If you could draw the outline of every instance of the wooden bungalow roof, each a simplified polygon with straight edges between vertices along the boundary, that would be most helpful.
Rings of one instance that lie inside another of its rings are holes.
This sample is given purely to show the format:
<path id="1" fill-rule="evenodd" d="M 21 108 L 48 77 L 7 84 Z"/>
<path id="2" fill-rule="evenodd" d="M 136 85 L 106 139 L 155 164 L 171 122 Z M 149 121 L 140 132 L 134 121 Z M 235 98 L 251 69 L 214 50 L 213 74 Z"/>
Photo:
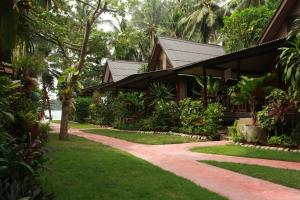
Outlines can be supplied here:
<path id="1" fill-rule="evenodd" d="M 241 67 L 241 73 L 256 76 L 269 72 L 270 68 L 269 63 L 275 61 L 274 57 L 278 52 L 278 48 L 284 45 L 286 39 L 281 39 L 274 41 L 270 42 L 250 48 L 242 50 L 221 56 L 197 62 L 176 68 L 166 70 L 162 70 L 149 72 L 138 74 L 134 74 L 114 83 L 103 85 L 97 89 L 103 90 L 114 87 L 117 87 L 135 89 L 146 89 L 152 81 L 150 80 L 165 79 L 171 77 L 175 78 L 176 76 L 185 74 L 190 75 L 203 75 L 202 72 L 203 67 L 207 67 L 207 75 L 214 76 L 221 76 L 225 70 L 229 67 L 234 67 L 238 60 L 243 60 Z M 232 73 L 236 73 L 237 69 L 234 68 Z M 251 64 L 256 63 L 253 65 Z"/>
<path id="2" fill-rule="evenodd" d="M 275 39 L 279 39 L 280 38 L 276 38 L 276 36 L 281 28 L 282 28 L 282 25 L 286 19 L 291 13 L 292 10 L 295 9 L 296 2 L 297 4 L 299 0 L 281 0 L 281 1 L 277 9 L 269 23 L 261 36 L 258 41 L 258 44 L 262 44 L 268 42 L 269 42 Z"/>
<path id="3" fill-rule="evenodd" d="M 160 48 L 166 53 L 167 57 L 171 64 L 173 68 L 175 68 L 198 61 L 200 61 L 208 59 L 222 55 L 226 54 L 225 53 L 222 47 L 218 45 L 207 44 L 203 44 L 190 41 L 172 38 L 158 36 L 157 38 L 157 42 L 152 54 L 149 64 L 151 66 L 153 63 L 158 50 Z"/>
<path id="4" fill-rule="evenodd" d="M 259 75 L 264 73 L 269 72 L 270 68 L 269 63 L 273 62 L 274 65 L 276 62 L 276 57 L 278 53 L 278 48 L 283 47 L 287 38 L 284 38 L 276 40 L 259 45 L 249 48 L 238 51 L 214 58 L 199 62 L 197 62 L 174 69 L 178 73 L 184 73 L 194 75 L 202 75 L 203 71 L 202 72 L 201 68 L 206 67 L 208 71 L 211 71 L 211 74 L 206 74 L 209 75 L 214 76 L 214 74 L 222 74 L 217 72 L 222 72 L 235 63 L 239 62 L 243 59 L 243 63 L 240 63 L 241 67 L 241 73 L 251 75 Z"/>
<path id="5" fill-rule="evenodd" d="M 113 82 L 116 82 L 125 78 L 131 75 L 136 74 L 137 74 L 141 66 L 146 64 L 148 63 L 136 62 L 131 61 L 115 60 L 117 61 L 108 60 L 107 63 L 106 68 L 111 74 Z"/>

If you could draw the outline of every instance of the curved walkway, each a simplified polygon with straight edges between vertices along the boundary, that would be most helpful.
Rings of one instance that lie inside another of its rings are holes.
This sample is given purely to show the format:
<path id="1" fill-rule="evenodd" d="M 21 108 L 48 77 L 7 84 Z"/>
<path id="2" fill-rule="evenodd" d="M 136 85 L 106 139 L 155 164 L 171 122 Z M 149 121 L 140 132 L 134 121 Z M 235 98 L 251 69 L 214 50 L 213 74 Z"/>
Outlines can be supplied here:
<path id="1" fill-rule="evenodd" d="M 300 163 L 280 161 L 237 157 L 189 152 L 188 149 L 198 146 L 224 145 L 229 142 L 224 141 L 204 142 L 179 144 L 161 145 L 152 145 L 138 144 L 119 139 L 98 135 L 81 132 L 79 129 L 69 129 L 70 134 L 78 136 L 116 148 L 125 151 L 134 155 L 175 174 L 190 180 L 199 185 L 226 197 L 233 200 L 281 200 L 285 199 L 292 200 L 300 200 L 300 190 L 290 188 L 276 184 L 223 169 L 202 163 L 197 162 L 200 160 L 211 160 L 261 165 L 274 167 L 300 170 Z M 50 124 L 55 132 L 59 132 L 59 124 Z"/>

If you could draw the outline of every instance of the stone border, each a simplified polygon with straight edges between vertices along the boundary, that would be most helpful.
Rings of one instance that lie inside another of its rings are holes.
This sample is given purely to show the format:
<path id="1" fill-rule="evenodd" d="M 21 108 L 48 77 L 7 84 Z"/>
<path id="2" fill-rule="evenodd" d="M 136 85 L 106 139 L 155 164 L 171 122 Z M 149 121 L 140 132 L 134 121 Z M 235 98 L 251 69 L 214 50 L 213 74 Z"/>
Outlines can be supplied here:
<path id="1" fill-rule="evenodd" d="M 276 147 L 267 146 L 257 145 L 249 144 L 239 143 L 237 142 L 233 144 L 237 145 L 241 145 L 240 146 L 253 148 L 262 149 L 268 150 L 281 151 L 287 152 L 300 153 L 300 149 L 292 149 L 288 148 Z"/>
<path id="2" fill-rule="evenodd" d="M 106 129 L 118 131 L 125 131 L 138 133 L 145 134 L 153 134 L 170 135 L 185 137 L 188 137 L 198 139 L 204 141 L 208 141 L 208 137 L 207 136 L 197 135 L 187 134 L 175 132 L 170 131 L 168 132 L 163 132 L 149 131 L 145 131 L 131 130 L 127 130 L 111 128 L 106 128 Z"/>

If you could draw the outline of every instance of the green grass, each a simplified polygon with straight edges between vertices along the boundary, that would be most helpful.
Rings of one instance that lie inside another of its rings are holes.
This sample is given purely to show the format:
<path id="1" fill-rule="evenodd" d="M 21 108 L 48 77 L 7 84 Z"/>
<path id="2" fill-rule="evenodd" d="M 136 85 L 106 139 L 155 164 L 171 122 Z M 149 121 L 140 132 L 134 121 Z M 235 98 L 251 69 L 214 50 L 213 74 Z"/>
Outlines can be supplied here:
<path id="1" fill-rule="evenodd" d="M 254 177 L 266 180 L 271 182 L 298 189 L 300 189 L 300 171 L 294 170 L 282 169 L 270 167 L 254 165 L 243 164 L 213 161 L 200 161 L 214 166 L 215 166 L 226 169 L 243 174 Z"/>
<path id="2" fill-rule="evenodd" d="M 212 154 L 216 154 L 233 156 L 244 157 L 257 158 L 275 160 L 289 161 L 296 162 L 300 162 L 300 155 L 299 153 L 270 150 L 259 149 L 248 147 L 244 147 L 237 145 L 229 144 L 227 145 L 221 146 L 201 147 L 197 147 L 192 149 L 192 151 L 196 152 Z"/>
<path id="3" fill-rule="evenodd" d="M 158 145 L 159 144 L 175 144 L 182 143 L 193 142 L 200 141 L 194 138 L 177 136 L 173 135 L 152 134 L 136 133 L 137 132 L 124 131 L 120 131 L 105 129 L 92 129 L 90 130 L 84 130 L 84 132 L 112 137 L 121 139 L 137 143 L 148 144 Z"/>
<path id="4" fill-rule="evenodd" d="M 99 200 L 163 200 L 185 200 L 208 199 L 213 200 L 226 199 L 218 195 L 200 187 L 189 181 L 157 167 L 149 163 L 124 152 L 81 138 L 72 135 L 68 141 L 59 141 L 57 135 L 51 135 L 50 142 L 46 145 L 49 150 L 48 156 L 50 159 L 47 163 L 48 170 L 44 173 L 47 181 L 46 188 L 49 192 L 54 192 L 59 200 L 80 200 L 84 199 Z"/>
<path id="5" fill-rule="evenodd" d="M 93 128 L 99 128 L 99 126 L 93 124 L 85 123 L 80 123 L 69 121 L 69 127 L 72 128 L 80 129 Z M 50 122 L 59 124 L 60 122 L 60 120 L 53 120 Z"/>

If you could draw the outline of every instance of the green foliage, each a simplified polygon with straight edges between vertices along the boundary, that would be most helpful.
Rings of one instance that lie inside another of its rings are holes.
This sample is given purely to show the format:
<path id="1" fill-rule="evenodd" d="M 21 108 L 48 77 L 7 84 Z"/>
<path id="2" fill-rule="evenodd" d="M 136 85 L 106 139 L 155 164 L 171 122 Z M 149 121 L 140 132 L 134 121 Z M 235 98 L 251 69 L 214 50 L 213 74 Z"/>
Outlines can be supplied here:
<path id="1" fill-rule="evenodd" d="M 157 103 L 161 101 L 166 101 L 173 100 L 174 98 L 174 94 L 173 96 L 172 92 L 174 89 L 169 85 L 167 85 L 163 83 L 157 82 L 153 82 L 150 87 L 150 91 L 151 105 L 155 105 Z"/>
<path id="2" fill-rule="evenodd" d="M 234 11 L 232 15 L 224 17 L 224 26 L 222 30 L 222 33 L 225 46 L 225 52 L 232 52 L 237 51 L 241 49 L 247 48 L 255 45 L 269 21 L 272 16 L 274 11 L 265 6 L 259 7 L 250 7 L 242 10 L 238 10 Z"/>
<path id="3" fill-rule="evenodd" d="M 87 122 L 90 115 L 89 108 L 89 107 L 91 103 L 92 102 L 90 97 L 79 97 L 75 99 L 75 121 L 80 123 Z"/>
<path id="4" fill-rule="evenodd" d="M 46 159 L 44 158 L 41 140 L 44 143 L 45 136 L 49 133 L 49 129 L 43 125 L 37 130 L 35 128 L 37 124 L 37 114 L 39 106 L 39 99 L 33 98 L 33 91 L 20 92 L 26 89 L 22 85 L 13 83 L 8 79 L 4 77 L 0 77 L 0 103 L 1 107 L 0 116 L 0 156 L 1 164 L 0 183 L 1 199 L 22 199 L 22 198 L 35 200 L 44 199 L 52 199 L 53 196 L 45 193 L 39 181 L 40 176 L 40 172 Z M 40 138 L 33 138 L 37 135 Z M 14 92 L 17 88 L 19 92 Z"/>
<path id="5" fill-rule="evenodd" d="M 112 95 L 113 94 L 107 93 L 103 94 L 105 95 L 99 96 L 99 101 L 95 102 L 89 106 L 91 117 L 91 123 L 102 125 L 112 125 L 112 124 L 114 120 L 114 115 L 112 115 L 113 105 L 114 99 Z"/>
<path id="6" fill-rule="evenodd" d="M 245 140 L 245 139 L 242 133 L 238 130 L 237 125 L 238 125 L 238 121 L 236 120 L 233 125 L 234 126 L 228 127 L 228 129 L 229 135 L 234 142 L 244 142 Z"/>
<path id="7" fill-rule="evenodd" d="M 231 92 L 230 96 L 232 103 L 239 105 L 244 103 L 248 103 L 250 107 L 250 111 L 252 112 L 252 117 L 255 125 L 256 121 L 256 107 L 259 100 L 258 101 L 258 97 L 259 93 L 260 95 L 265 93 L 265 90 L 269 89 L 268 84 L 268 82 L 274 78 L 271 74 L 266 74 L 265 76 L 256 78 L 251 78 L 244 76 L 242 76 L 240 81 L 234 91 Z"/>
<path id="8" fill-rule="evenodd" d="M 222 126 L 223 119 L 224 115 L 223 110 L 224 112 L 224 107 L 218 103 L 210 103 L 204 112 L 203 123 L 202 132 L 207 135 L 211 137 L 213 139 L 218 139 L 219 136 L 217 132 Z"/>
<path id="9" fill-rule="evenodd" d="M 150 118 L 148 120 L 150 121 L 145 121 L 148 123 L 148 127 L 147 126 L 145 127 L 153 130 L 161 130 L 166 131 L 175 130 L 178 128 L 179 120 L 179 109 L 177 103 L 174 101 L 159 101 L 155 104 L 154 109 L 155 109 Z"/>
<path id="10" fill-rule="evenodd" d="M 208 95 L 212 96 L 216 96 L 218 91 L 220 90 L 221 84 L 220 80 L 216 79 L 212 77 L 208 76 L 207 79 L 207 91 Z M 198 76 L 194 78 L 196 79 L 196 80 L 201 87 L 204 88 L 204 77 L 202 76 Z"/>
<path id="11" fill-rule="evenodd" d="M 207 1 L 203 0 L 200 1 L 198 1 L 193 4 L 194 10 L 193 8 L 194 11 L 186 16 L 183 17 L 179 22 L 179 26 L 185 25 L 184 33 L 189 36 L 187 37 L 191 39 L 195 32 L 199 32 L 200 34 L 200 41 L 205 43 L 209 41 L 217 42 L 218 32 L 221 27 L 222 27 L 223 23 L 223 18 L 224 10 L 218 5 L 218 1 L 214 0 Z"/>
<path id="12" fill-rule="evenodd" d="M 276 124 L 275 117 L 270 114 L 271 107 L 269 106 L 265 106 L 262 111 L 257 112 L 257 123 L 260 127 L 265 129 L 269 131 L 273 130 L 274 129 Z"/>
<path id="13" fill-rule="evenodd" d="M 50 124 L 39 123 L 39 138 L 42 144 L 44 145 L 48 142 L 49 138 L 49 136 L 51 129 Z"/>
<path id="14" fill-rule="evenodd" d="M 277 145 L 289 147 L 294 146 L 294 143 L 291 136 L 283 135 L 279 135 L 281 136 L 271 136 L 268 140 L 268 144 L 271 145 Z"/>
<path id="15" fill-rule="evenodd" d="M 288 42 L 288 46 L 286 47 L 280 48 L 281 52 L 279 63 L 278 67 L 282 67 L 283 69 L 283 78 L 286 84 L 288 84 L 289 88 L 289 93 L 296 106 L 299 108 L 300 102 L 299 103 L 300 89 L 300 63 L 299 65 L 300 54 L 299 50 L 300 46 L 300 33 L 298 33 L 295 37 L 289 41 Z"/>
<path id="16" fill-rule="evenodd" d="M 194 101 L 189 98 L 185 98 L 187 99 L 184 99 L 179 102 L 180 116 L 180 130 L 190 133 L 197 133 L 201 132 L 201 128 L 203 119 L 204 110 L 203 103 L 200 101 Z"/>
<path id="17" fill-rule="evenodd" d="M 138 127 L 138 124 L 144 114 L 144 101 L 143 97 L 144 95 L 143 93 L 135 92 L 121 92 L 117 95 L 119 96 L 114 100 L 112 110 L 114 118 L 113 127 L 118 128 L 131 129 Z"/>

